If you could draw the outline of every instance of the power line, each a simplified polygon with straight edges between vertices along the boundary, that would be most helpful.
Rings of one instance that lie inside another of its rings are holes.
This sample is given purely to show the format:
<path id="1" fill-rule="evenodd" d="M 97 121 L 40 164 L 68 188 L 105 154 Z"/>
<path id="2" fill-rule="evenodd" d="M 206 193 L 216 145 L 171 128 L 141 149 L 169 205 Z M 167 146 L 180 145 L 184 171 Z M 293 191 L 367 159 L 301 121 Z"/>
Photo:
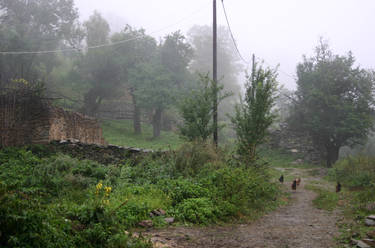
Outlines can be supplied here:
<path id="1" fill-rule="evenodd" d="M 74 48 L 58 49 L 54 50 L 36 51 L 0 51 L 1 56 L 2 55 L 17 55 L 38 54 L 49 54 L 53 53 L 70 52 L 78 52 L 82 50 L 81 48 L 77 48 L 73 47 Z M 149 33 L 149 35 L 155 34 L 168 29 L 171 27 L 175 26 L 189 19 L 193 16 L 195 16 L 204 10 L 205 10 L 204 7 L 209 4 L 204 4 L 206 5 L 203 5 L 197 10 L 193 12 L 187 16 L 174 23 L 173 23 L 162 28 Z M 105 47 L 109 47 L 125 43 L 143 38 L 146 34 L 127 39 L 107 44 L 103 44 L 92 46 L 87 47 L 82 49 L 96 49 Z"/>
<path id="2" fill-rule="evenodd" d="M 246 61 L 239 50 L 238 46 L 233 34 L 230 24 L 229 20 L 224 3 L 224 0 L 221 0 L 222 5 L 226 21 L 227 25 L 231 35 L 232 40 L 234 44 L 236 50 L 241 60 L 244 60 L 242 61 L 246 63 L 245 64 L 249 65 L 251 63 L 247 61 Z"/>
<path id="3" fill-rule="evenodd" d="M 226 9 L 224 4 L 224 0 L 221 0 L 223 10 L 228 28 L 237 53 L 241 60 L 242 60 L 248 67 L 251 63 L 246 60 L 242 55 L 239 49 L 233 33 L 231 27 Z M 295 76 L 289 74 L 282 70 L 278 68 L 278 71 L 287 76 L 293 79 L 293 80 L 297 80 Z M 258 57 L 256 58 L 258 59 L 265 62 L 268 66 L 273 67 L 264 59 L 262 59 Z"/>

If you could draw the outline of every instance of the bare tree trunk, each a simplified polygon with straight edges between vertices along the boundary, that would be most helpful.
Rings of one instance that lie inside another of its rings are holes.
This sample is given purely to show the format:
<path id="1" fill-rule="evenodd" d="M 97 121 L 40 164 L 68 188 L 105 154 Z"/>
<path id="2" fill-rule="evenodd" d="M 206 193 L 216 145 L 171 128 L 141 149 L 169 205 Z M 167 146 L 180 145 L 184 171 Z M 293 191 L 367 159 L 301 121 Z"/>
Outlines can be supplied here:
<path id="1" fill-rule="evenodd" d="M 153 138 L 156 138 L 160 137 L 161 127 L 162 112 L 162 108 L 157 108 L 155 111 L 153 118 Z"/>

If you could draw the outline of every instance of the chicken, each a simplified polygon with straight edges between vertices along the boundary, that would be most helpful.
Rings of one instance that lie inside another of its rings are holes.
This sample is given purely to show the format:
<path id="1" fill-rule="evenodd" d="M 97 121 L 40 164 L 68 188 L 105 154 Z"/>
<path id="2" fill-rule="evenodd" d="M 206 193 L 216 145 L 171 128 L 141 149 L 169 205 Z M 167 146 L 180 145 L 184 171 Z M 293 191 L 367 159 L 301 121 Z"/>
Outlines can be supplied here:
<path id="1" fill-rule="evenodd" d="M 340 192 L 341 190 L 341 185 L 338 181 L 336 187 L 336 193 Z"/>
<path id="2" fill-rule="evenodd" d="M 297 184 L 296 178 L 294 181 L 293 179 L 292 187 L 291 185 L 292 190 L 296 190 Z"/>
<path id="3" fill-rule="evenodd" d="M 299 186 L 301 182 L 301 178 L 299 177 L 300 178 L 296 179 L 296 183 L 298 187 Z"/>
<path id="4" fill-rule="evenodd" d="M 284 176 L 282 174 L 279 179 L 279 182 L 282 183 L 284 182 Z"/>

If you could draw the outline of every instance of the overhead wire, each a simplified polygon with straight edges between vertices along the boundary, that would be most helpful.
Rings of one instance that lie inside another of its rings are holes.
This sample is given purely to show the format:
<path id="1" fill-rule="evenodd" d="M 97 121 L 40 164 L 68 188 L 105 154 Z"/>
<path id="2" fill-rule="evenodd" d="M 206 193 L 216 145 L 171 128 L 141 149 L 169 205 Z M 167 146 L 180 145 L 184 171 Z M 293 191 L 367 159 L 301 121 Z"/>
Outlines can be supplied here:
<path id="1" fill-rule="evenodd" d="M 83 48 L 77 48 L 75 47 L 63 49 L 35 51 L 0 51 L 0 55 L 17 55 L 38 54 L 49 54 L 53 53 L 70 52 L 78 52 L 84 49 L 90 50 L 91 49 L 95 49 L 114 46 L 143 38 L 146 34 L 144 34 L 132 38 L 115 42 L 96 45 L 94 46 L 90 46 Z M 191 13 L 187 16 L 174 23 L 171 24 L 164 27 L 151 32 L 148 35 L 156 34 L 168 29 L 181 23 L 184 22 L 194 16 L 195 16 L 205 10 L 204 7 L 205 6 L 209 4 L 204 4 L 197 10 Z"/>
<path id="2" fill-rule="evenodd" d="M 229 31 L 236 51 L 240 59 L 248 66 L 250 65 L 250 62 L 247 61 L 241 53 L 238 46 L 232 30 L 229 19 L 224 2 L 224 0 L 221 0 L 222 5 L 224 14 Z M 277 70 L 283 74 L 293 79 L 293 80 L 297 80 L 298 79 L 294 76 L 278 68 Z M 268 66 L 273 67 L 272 65 L 271 65 L 264 59 L 257 57 L 257 59 L 258 59 L 265 62 Z"/>

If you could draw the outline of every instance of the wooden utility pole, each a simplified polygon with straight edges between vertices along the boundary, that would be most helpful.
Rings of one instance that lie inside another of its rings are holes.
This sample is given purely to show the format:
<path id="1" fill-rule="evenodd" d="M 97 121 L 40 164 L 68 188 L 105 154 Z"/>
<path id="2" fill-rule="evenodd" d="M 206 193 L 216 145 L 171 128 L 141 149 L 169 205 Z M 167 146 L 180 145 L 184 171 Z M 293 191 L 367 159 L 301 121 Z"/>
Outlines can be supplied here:
<path id="1" fill-rule="evenodd" d="M 214 130 L 213 137 L 214 143 L 217 147 L 218 143 L 218 114 L 217 89 L 217 37 L 217 19 L 216 4 L 216 0 L 213 0 L 213 86 L 215 94 L 213 105 L 213 122 Z"/>

